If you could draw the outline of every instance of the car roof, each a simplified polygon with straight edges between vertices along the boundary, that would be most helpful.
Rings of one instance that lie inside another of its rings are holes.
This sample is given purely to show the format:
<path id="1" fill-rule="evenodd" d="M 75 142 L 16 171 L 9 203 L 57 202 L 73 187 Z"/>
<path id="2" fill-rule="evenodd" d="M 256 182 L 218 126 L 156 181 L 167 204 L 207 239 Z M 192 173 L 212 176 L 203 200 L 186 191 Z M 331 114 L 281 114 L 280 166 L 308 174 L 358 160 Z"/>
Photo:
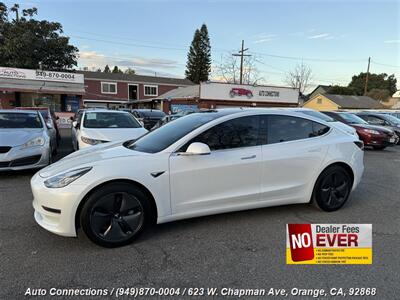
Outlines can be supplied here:
<path id="1" fill-rule="evenodd" d="M 92 113 L 92 112 L 96 113 L 100 112 L 115 113 L 125 114 L 129 114 L 130 113 L 126 111 L 116 110 L 100 109 L 95 109 L 97 110 L 86 110 L 83 112 L 88 112 Z"/>

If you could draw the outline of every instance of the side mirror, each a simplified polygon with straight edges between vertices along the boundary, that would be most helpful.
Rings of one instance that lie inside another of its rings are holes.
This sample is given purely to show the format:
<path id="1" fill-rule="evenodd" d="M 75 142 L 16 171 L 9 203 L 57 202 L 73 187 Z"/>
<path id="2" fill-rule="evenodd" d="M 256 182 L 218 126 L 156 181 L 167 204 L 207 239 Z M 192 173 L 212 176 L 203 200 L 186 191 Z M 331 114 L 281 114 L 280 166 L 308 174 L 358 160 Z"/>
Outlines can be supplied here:
<path id="1" fill-rule="evenodd" d="M 53 124 L 52 126 L 51 122 L 46 122 L 46 125 L 47 129 L 53 129 Z"/>
<path id="2" fill-rule="evenodd" d="M 208 145 L 203 143 L 195 142 L 189 145 L 186 151 L 183 155 L 207 155 L 211 153 L 211 151 Z"/>
<path id="3" fill-rule="evenodd" d="M 78 127 L 78 125 L 77 121 L 73 121 L 72 124 L 73 127 L 76 128 Z"/>

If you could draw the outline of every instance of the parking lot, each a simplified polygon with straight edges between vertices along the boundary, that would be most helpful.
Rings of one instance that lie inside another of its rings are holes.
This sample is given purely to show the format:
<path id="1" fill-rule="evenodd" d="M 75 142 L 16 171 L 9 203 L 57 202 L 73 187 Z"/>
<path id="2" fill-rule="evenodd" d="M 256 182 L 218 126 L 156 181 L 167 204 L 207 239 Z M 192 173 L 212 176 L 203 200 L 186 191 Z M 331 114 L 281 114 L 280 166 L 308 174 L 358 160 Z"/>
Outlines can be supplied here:
<path id="1" fill-rule="evenodd" d="M 159 225 L 143 235 L 132 245 L 115 249 L 107 249 L 96 246 L 82 234 L 77 238 L 66 238 L 54 235 L 39 227 L 33 219 L 32 197 L 29 181 L 34 171 L 0 173 L 0 219 L 1 237 L 0 241 L 1 279 L 0 299 L 15 299 L 23 296 L 27 288 L 75 287 L 84 288 L 109 288 L 141 286 L 146 287 L 184 287 L 287 288 L 377 287 L 379 299 L 395 299 L 400 280 L 398 251 L 400 198 L 400 145 L 381 151 L 365 150 L 365 173 L 359 188 L 351 195 L 350 202 L 341 210 L 330 213 L 321 212 L 308 205 L 294 205 L 245 211 L 186 220 Z M 339 265 L 321 266 L 305 265 L 285 265 L 285 227 L 286 223 L 373 223 L 373 265 Z M 71 148 L 68 131 L 64 131 L 58 158 L 70 152 Z"/>

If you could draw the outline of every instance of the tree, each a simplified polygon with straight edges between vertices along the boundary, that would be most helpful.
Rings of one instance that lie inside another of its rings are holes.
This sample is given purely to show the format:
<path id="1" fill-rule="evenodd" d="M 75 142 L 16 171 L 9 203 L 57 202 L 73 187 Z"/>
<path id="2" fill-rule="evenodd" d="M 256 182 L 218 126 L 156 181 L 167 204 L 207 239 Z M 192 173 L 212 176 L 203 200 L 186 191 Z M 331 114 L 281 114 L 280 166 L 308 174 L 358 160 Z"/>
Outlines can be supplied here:
<path id="1" fill-rule="evenodd" d="M 366 96 L 368 96 L 376 100 L 385 102 L 388 101 L 392 94 L 389 90 L 385 89 L 371 89 L 371 90 L 367 92 Z"/>
<path id="2" fill-rule="evenodd" d="M 346 95 L 356 95 L 354 89 L 348 87 L 336 85 L 335 85 L 331 87 L 330 87 L 327 92 L 329 94 Z"/>
<path id="3" fill-rule="evenodd" d="M 397 88 L 396 87 L 397 80 L 393 74 L 389 76 L 385 73 L 378 74 L 369 73 L 368 82 L 368 90 L 366 91 L 370 91 L 373 89 L 381 89 L 388 90 L 391 95 L 396 92 Z M 358 75 L 354 75 L 351 81 L 347 87 L 353 88 L 357 95 L 363 95 L 364 93 L 366 74 L 362 72 Z"/>
<path id="4" fill-rule="evenodd" d="M 208 81 L 211 70 L 211 48 L 209 36 L 207 27 L 204 23 L 200 29 L 196 29 L 188 54 L 185 74 L 188 79 L 195 83 L 199 83 L 203 81 Z"/>
<path id="5" fill-rule="evenodd" d="M 113 71 L 112 69 L 112 73 L 122 73 L 124 72 L 117 67 L 119 66 L 114 66 Z"/>
<path id="6" fill-rule="evenodd" d="M 130 75 L 131 75 L 135 74 L 135 70 L 131 68 L 128 67 L 125 71 L 124 73 Z"/>
<path id="7" fill-rule="evenodd" d="M 236 58 L 231 55 L 226 55 L 221 57 L 221 62 L 216 68 L 216 72 L 215 74 L 217 78 L 221 78 L 224 82 L 229 83 L 233 83 L 238 84 L 240 76 L 240 62 Z M 243 76 L 242 80 L 243 84 L 255 85 L 259 83 L 265 79 L 260 76 L 259 70 L 256 65 L 257 58 L 253 56 L 249 56 L 244 58 L 243 65 Z"/>
<path id="8" fill-rule="evenodd" d="M 304 94 L 305 91 L 308 87 L 312 78 L 312 71 L 310 67 L 302 62 L 303 63 L 299 64 L 291 71 L 286 75 L 285 82 L 290 86 L 294 88 L 298 88 L 300 92 L 300 93 Z"/>
<path id="9" fill-rule="evenodd" d="M 78 49 L 74 46 L 69 44 L 69 38 L 61 35 L 63 34 L 62 24 L 55 22 L 50 22 L 46 20 L 39 21 L 33 18 L 37 13 L 37 8 L 24 9 L 21 16 L 19 9 L 19 5 L 16 4 L 8 10 L 4 3 L 0 3 L 0 66 L 36 69 L 42 67 L 43 69 L 55 71 L 69 69 L 77 65 L 77 57 Z M 15 16 L 15 19 L 10 19 L 12 12 Z"/>
<path id="10" fill-rule="evenodd" d="M 111 73 L 111 71 L 108 65 L 106 65 L 103 72 L 106 73 Z"/>

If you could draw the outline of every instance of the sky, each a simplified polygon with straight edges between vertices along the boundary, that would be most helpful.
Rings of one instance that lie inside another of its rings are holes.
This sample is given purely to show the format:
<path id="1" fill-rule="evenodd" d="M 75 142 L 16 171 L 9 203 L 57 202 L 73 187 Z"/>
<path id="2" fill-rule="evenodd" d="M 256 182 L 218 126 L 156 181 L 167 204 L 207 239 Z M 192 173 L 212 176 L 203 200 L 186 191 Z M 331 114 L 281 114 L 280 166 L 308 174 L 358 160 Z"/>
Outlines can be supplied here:
<path id="1" fill-rule="evenodd" d="M 319 84 L 333 84 L 346 85 L 350 82 L 352 75 L 366 71 L 368 57 L 372 57 L 370 71 L 374 73 L 394 73 L 400 82 L 400 1 L 323 0 L 239 1 L 215 0 L 211 1 L 153 0 L 148 1 L 58 0 L 30 0 L 18 2 L 21 8 L 38 7 L 38 19 L 60 22 L 63 26 L 65 35 L 69 36 L 71 43 L 79 48 L 79 68 L 88 67 L 92 69 L 103 68 L 106 64 L 125 68 L 130 67 L 136 70 L 138 74 L 164 76 L 184 77 L 187 54 L 195 30 L 205 23 L 208 28 L 211 42 L 213 78 L 219 79 L 217 68 L 226 57 L 238 51 L 243 39 L 248 53 L 255 57 L 263 83 L 273 85 L 286 85 L 285 80 L 286 74 L 298 64 L 303 63 L 310 66 L 313 74 L 311 88 Z M 8 7 L 18 1 L 3 0 Z"/>

